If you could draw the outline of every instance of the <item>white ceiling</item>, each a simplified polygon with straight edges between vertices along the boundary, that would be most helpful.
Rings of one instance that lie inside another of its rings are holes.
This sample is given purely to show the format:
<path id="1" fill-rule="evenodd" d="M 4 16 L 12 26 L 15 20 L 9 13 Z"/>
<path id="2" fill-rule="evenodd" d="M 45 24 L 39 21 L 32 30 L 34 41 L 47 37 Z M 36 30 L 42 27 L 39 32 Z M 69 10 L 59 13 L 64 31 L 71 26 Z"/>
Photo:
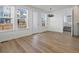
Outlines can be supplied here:
<path id="1" fill-rule="evenodd" d="M 33 7 L 38 8 L 39 8 L 46 11 L 50 11 L 50 8 L 52 8 L 51 12 L 52 11 L 55 11 L 56 10 L 68 8 L 73 7 L 73 5 L 32 5 Z"/>

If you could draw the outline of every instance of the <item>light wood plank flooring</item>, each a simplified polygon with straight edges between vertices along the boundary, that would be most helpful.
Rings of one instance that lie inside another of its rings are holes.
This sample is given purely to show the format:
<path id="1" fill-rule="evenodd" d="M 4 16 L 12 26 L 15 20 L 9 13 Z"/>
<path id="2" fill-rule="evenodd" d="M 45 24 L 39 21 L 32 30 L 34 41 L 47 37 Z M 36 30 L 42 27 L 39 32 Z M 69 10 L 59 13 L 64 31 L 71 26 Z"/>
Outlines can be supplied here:
<path id="1" fill-rule="evenodd" d="M 7 41 L 9 42 L 0 43 L 0 52 L 3 53 L 3 52 L 6 53 L 51 53 L 56 52 L 54 53 L 58 52 L 56 53 L 62 52 L 60 53 L 67 52 L 67 53 L 70 52 L 68 53 L 73 52 L 79 52 L 79 37 L 71 37 L 70 33 L 66 32 L 62 33 L 50 32 L 43 32 L 45 33 L 41 33 L 33 35 L 20 38 L 12 40 Z"/>

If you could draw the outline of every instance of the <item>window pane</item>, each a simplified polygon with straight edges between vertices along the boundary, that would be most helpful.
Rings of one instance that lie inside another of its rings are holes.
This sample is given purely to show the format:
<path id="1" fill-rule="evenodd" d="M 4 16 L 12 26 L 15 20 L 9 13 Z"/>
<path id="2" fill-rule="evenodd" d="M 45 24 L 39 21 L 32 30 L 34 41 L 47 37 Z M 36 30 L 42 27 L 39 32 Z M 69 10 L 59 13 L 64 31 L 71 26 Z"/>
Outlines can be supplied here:
<path id="1" fill-rule="evenodd" d="M 12 18 L 11 17 L 11 7 L 5 6 L 0 6 L 0 31 L 2 31 L 9 30 L 13 28 L 13 24 L 11 22 Z"/>
<path id="2" fill-rule="evenodd" d="M 18 9 L 17 10 L 17 20 L 18 28 L 27 28 L 27 22 L 28 22 L 27 18 L 28 14 L 28 10 L 25 8 L 20 8 Z"/>

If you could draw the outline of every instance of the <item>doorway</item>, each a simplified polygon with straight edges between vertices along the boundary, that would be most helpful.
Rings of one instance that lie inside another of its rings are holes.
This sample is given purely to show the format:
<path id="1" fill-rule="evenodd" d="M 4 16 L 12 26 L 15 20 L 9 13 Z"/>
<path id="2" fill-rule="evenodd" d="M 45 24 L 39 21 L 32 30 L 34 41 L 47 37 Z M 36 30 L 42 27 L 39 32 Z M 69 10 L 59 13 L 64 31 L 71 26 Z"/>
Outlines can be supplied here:
<path id="1" fill-rule="evenodd" d="M 68 15 L 64 17 L 64 24 L 63 31 L 66 32 L 71 32 L 72 22 L 72 16 L 70 15 Z"/>

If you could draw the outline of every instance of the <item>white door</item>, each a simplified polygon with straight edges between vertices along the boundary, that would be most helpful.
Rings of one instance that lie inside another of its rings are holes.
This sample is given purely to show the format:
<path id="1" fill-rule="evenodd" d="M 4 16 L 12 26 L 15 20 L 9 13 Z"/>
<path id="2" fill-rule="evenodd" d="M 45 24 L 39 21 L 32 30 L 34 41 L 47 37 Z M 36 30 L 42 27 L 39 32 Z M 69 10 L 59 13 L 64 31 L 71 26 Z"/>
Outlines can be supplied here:
<path id="1" fill-rule="evenodd" d="M 33 11 L 33 25 L 32 23 L 33 27 L 32 26 L 33 30 L 32 28 L 33 34 L 38 33 L 38 13 L 35 11 Z"/>

